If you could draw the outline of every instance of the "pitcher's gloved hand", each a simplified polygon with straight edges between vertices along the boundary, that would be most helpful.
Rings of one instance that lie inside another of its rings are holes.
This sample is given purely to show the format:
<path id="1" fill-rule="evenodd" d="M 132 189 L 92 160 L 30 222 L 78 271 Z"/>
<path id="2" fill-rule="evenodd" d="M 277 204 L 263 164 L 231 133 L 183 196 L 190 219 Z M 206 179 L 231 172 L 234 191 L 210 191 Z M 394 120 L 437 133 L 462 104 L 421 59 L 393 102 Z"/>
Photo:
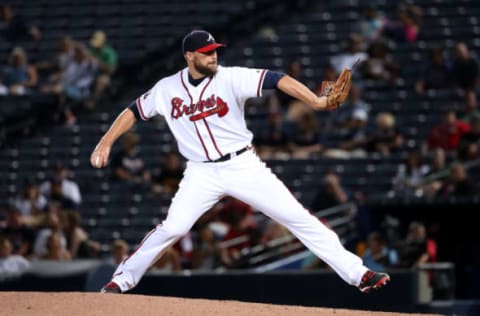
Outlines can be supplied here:
<path id="1" fill-rule="evenodd" d="M 335 109 L 339 106 L 345 101 L 348 96 L 351 84 L 351 70 L 346 67 L 341 73 L 337 80 L 337 81 L 322 81 L 320 96 L 327 96 L 327 105 L 326 109 L 331 110 Z"/>

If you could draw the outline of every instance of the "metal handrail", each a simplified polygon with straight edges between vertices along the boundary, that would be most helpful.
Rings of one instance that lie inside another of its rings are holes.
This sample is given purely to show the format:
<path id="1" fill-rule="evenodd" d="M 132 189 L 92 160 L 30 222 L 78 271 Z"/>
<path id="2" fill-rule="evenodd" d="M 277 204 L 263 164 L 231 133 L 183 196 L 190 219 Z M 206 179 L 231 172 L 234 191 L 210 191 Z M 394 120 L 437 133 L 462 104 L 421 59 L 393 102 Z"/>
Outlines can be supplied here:
<path id="1" fill-rule="evenodd" d="M 302 243 L 290 243 L 298 238 L 289 232 L 288 234 L 269 241 L 265 244 L 260 244 L 255 246 L 242 249 L 242 254 L 246 256 L 250 256 L 248 262 L 253 265 L 258 263 L 280 255 L 301 249 L 304 247 Z M 356 207 L 356 204 L 350 202 L 325 209 L 312 214 L 317 217 L 325 218 Z M 329 221 L 329 226 L 333 229 L 341 230 L 342 225 L 343 226 L 347 225 L 351 220 L 354 213 L 350 213 L 336 218 Z M 245 242 L 249 240 L 248 236 L 241 236 L 230 240 L 219 243 L 219 248 L 230 248 Z M 344 232 L 347 229 L 342 229 Z"/>
<path id="2" fill-rule="evenodd" d="M 424 177 L 422 180 L 422 184 L 426 184 L 434 180 L 442 178 L 448 175 L 451 169 L 452 162 L 448 167 L 442 170 L 432 174 Z M 477 160 L 468 161 L 460 164 L 467 169 L 468 169 L 475 166 L 480 165 L 480 159 L 475 159 Z"/>
<path id="3" fill-rule="evenodd" d="M 300 249 L 304 247 L 301 243 L 295 244 L 285 245 L 284 247 L 272 249 L 274 247 L 269 247 L 270 242 L 265 245 L 258 245 L 249 249 L 251 251 L 245 250 L 245 254 L 253 255 L 264 250 L 271 250 L 267 252 L 250 258 L 249 261 L 250 264 L 255 264 L 264 260 L 286 253 L 290 252 L 294 250 Z M 338 229 L 342 226 L 348 224 L 353 216 L 351 215 L 347 215 L 333 220 L 329 222 L 330 226 L 334 229 Z M 275 246 L 281 245 L 296 239 L 294 235 L 290 233 L 289 235 L 283 236 L 272 241 Z M 317 213 L 326 214 L 334 214 L 330 209 L 340 210 L 344 208 L 355 206 L 352 202 L 347 204 L 345 204 L 333 207 Z"/>
<path id="4" fill-rule="evenodd" d="M 259 245 L 251 247 L 251 252 L 256 252 L 261 251 L 265 248 L 269 248 L 277 246 L 291 241 L 297 237 L 291 235 L 287 235 L 269 241 L 266 245 Z M 351 208 L 357 206 L 353 203 L 349 202 L 349 203 L 342 204 L 335 206 L 313 213 L 317 217 L 326 217 L 330 215 L 338 213 L 341 210 Z M 219 248 L 227 248 L 238 245 L 248 240 L 248 236 L 241 236 L 230 240 L 219 242 Z M 331 223 L 328 224 L 332 225 Z"/>
<path id="5" fill-rule="evenodd" d="M 424 263 L 419 265 L 418 268 L 422 270 L 445 270 L 454 269 L 455 265 L 453 262 L 436 262 L 434 263 Z"/>
<path id="6" fill-rule="evenodd" d="M 223 241 L 218 243 L 218 247 L 221 248 L 227 248 L 241 244 L 250 240 L 248 236 L 240 236 L 229 240 Z"/>
<path id="7" fill-rule="evenodd" d="M 283 247 L 272 250 L 263 254 L 258 255 L 249 259 L 248 262 L 253 265 L 261 262 L 273 257 L 289 252 L 300 249 L 304 247 L 303 244 L 299 243 L 294 243 L 296 244 L 290 244 Z"/>

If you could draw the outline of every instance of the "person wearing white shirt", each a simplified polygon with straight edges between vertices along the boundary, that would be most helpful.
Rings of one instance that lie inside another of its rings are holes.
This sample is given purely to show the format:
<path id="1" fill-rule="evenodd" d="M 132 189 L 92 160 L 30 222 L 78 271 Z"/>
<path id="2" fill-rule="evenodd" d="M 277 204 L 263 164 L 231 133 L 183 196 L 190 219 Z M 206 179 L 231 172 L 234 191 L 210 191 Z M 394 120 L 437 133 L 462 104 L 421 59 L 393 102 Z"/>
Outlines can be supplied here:
<path id="1" fill-rule="evenodd" d="M 30 266 L 30 262 L 22 256 L 18 255 L 12 255 L 12 247 L 11 243 L 8 239 L 4 237 L 0 237 L 0 276 L 5 275 L 19 274 L 25 272 Z"/>

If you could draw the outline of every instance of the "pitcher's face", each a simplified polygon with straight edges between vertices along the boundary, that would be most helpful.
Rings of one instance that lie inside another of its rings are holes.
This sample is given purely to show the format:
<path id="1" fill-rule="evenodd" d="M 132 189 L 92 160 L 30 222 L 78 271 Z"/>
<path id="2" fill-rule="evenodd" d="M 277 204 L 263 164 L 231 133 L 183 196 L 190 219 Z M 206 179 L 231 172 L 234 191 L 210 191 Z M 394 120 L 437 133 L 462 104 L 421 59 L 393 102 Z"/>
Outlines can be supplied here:
<path id="1" fill-rule="evenodd" d="M 205 76 L 212 76 L 216 74 L 218 65 L 217 60 L 217 53 L 215 49 L 211 51 L 206 53 L 194 52 L 187 52 L 186 57 L 189 62 L 190 60 L 193 67 L 194 67 L 196 71 Z"/>

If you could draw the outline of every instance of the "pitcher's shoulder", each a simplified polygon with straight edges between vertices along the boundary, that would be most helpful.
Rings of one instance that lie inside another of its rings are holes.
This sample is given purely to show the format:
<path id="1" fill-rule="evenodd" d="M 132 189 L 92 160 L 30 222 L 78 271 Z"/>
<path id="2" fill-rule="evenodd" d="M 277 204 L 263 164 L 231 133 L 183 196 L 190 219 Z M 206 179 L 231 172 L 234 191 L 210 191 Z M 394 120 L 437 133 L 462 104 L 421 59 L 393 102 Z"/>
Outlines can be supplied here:
<path id="1" fill-rule="evenodd" d="M 226 79 L 230 78 L 233 79 L 241 73 L 243 69 L 248 69 L 247 67 L 235 66 L 223 66 L 219 65 L 217 69 L 217 72 L 215 77 L 218 79 Z"/>
<path id="2" fill-rule="evenodd" d="M 160 86 L 164 87 L 165 86 L 178 85 L 181 81 L 183 72 L 188 71 L 188 70 L 183 69 L 178 71 L 177 72 L 170 75 L 164 77 L 160 79 L 156 82 L 155 86 Z"/>

